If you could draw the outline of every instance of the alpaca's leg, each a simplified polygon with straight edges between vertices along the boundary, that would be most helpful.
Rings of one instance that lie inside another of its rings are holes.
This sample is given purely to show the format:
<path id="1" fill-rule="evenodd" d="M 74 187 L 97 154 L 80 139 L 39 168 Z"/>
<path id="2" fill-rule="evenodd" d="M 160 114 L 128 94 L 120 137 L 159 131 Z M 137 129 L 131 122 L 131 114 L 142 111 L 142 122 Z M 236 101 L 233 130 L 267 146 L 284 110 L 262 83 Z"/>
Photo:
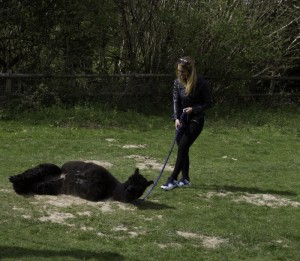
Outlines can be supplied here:
<path id="1" fill-rule="evenodd" d="M 63 187 L 65 179 L 63 178 L 58 178 L 60 179 L 52 180 L 48 181 L 39 183 L 33 186 L 32 191 L 33 193 L 43 195 L 58 195 L 63 193 Z"/>
<path id="2" fill-rule="evenodd" d="M 61 169 L 57 166 L 55 164 L 51 164 L 45 163 L 46 164 L 41 164 L 33 168 L 27 170 L 20 174 L 13 176 L 9 177 L 10 182 L 14 183 L 21 182 L 25 182 L 27 181 L 32 182 L 36 182 L 46 180 L 50 178 L 61 174 Z"/>
<path id="3" fill-rule="evenodd" d="M 61 176 L 61 169 L 57 166 L 53 164 L 41 164 L 33 168 L 27 170 L 20 174 L 13 176 L 9 177 L 9 181 L 13 183 L 13 187 L 16 192 L 16 193 L 21 194 L 34 193 L 33 188 L 38 184 L 45 181 L 52 180 Z"/>

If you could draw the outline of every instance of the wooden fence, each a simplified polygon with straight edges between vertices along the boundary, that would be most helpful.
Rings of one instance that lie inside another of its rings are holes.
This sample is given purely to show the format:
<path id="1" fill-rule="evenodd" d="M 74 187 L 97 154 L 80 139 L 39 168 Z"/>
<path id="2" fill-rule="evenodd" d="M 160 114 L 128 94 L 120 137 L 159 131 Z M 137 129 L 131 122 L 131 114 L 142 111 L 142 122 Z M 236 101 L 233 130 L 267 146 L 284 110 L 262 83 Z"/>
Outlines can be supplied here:
<path id="1" fill-rule="evenodd" d="M 128 84 L 135 83 L 144 79 L 151 79 L 158 82 L 165 81 L 169 89 L 175 75 L 171 74 L 139 74 L 135 73 L 127 74 L 26 74 L 14 73 L 9 71 L 5 73 L 0 73 L 0 96 L 10 96 L 14 91 L 14 81 L 18 81 L 20 86 L 20 82 L 29 80 L 37 82 L 42 82 L 56 80 L 68 81 L 70 82 L 81 79 L 89 81 L 98 81 L 103 80 L 110 81 L 113 79 L 118 82 L 122 78 L 122 84 L 118 86 L 115 86 L 114 93 L 125 95 L 129 95 L 129 93 L 130 88 L 116 88 L 127 82 Z M 209 76 L 203 76 L 208 80 L 213 83 L 213 90 L 220 95 L 224 94 L 222 87 L 215 87 L 214 83 L 218 81 L 218 86 L 225 86 L 224 81 L 228 86 L 233 82 L 237 82 L 241 81 L 248 82 L 255 82 L 255 84 L 260 82 L 264 84 L 263 91 L 252 91 L 236 95 L 243 99 L 261 99 L 264 97 L 277 97 L 281 96 L 288 97 L 293 96 L 298 102 L 300 95 L 300 77 L 269 76 L 262 76 L 246 78 L 241 76 L 224 78 L 225 77 Z M 284 91 L 279 91 L 276 87 L 280 82 L 293 87 L 291 87 Z M 101 88 L 93 88 L 97 89 L 97 93 L 102 95 L 107 94 L 105 95 L 112 94 Z M 79 95 L 90 95 L 87 93 L 82 93 Z M 70 88 L 75 85 L 69 84 Z M 146 86 L 141 84 L 140 84 L 140 86 Z M 94 95 L 90 93 L 91 96 Z"/>

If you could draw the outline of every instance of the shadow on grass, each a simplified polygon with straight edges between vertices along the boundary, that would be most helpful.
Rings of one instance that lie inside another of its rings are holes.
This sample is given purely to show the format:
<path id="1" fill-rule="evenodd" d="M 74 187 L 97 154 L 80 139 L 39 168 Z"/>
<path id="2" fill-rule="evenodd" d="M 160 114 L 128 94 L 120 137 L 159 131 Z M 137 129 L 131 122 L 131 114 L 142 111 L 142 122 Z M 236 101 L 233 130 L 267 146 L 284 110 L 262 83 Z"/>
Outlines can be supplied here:
<path id="1" fill-rule="evenodd" d="M 297 196 L 297 194 L 289 191 L 282 191 L 270 189 L 266 189 L 266 190 L 253 187 L 246 187 L 232 186 L 228 186 L 210 185 L 208 186 L 203 185 L 198 187 L 198 188 L 208 190 L 224 191 L 235 192 L 245 192 L 253 194 L 271 194 L 278 195 L 293 196 Z"/>
<path id="2" fill-rule="evenodd" d="M 136 206 L 138 209 L 142 210 L 146 210 L 150 209 L 155 210 L 172 209 L 176 209 L 174 207 L 168 206 L 168 205 L 155 202 L 147 201 L 148 200 L 137 199 L 139 200 L 135 200 L 132 204 Z"/>
<path id="3" fill-rule="evenodd" d="M 126 260 L 123 256 L 117 253 L 111 252 L 95 252 L 76 249 L 66 250 L 51 250 L 47 249 L 43 250 L 32 249 L 21 247 L 4 246 L 0 246 L 0 260 L 6 258 L 14 258 L 12 259 L 21 258 L 26 258 L 30 257 L 38 259 L 39 258 L 52 258 L 59 257 L 57 258 L 65 257 L 69 257 L 80 260 L 86 260 L 90 259 L 97 260 Z"/>

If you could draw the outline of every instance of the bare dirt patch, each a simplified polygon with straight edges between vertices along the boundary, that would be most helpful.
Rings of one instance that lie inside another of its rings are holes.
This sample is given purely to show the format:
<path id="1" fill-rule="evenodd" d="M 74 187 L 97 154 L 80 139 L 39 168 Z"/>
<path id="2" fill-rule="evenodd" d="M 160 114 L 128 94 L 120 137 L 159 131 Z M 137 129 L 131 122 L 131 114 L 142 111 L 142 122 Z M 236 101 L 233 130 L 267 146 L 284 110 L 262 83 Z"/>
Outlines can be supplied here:
<path id="1" fill-rule="evenodd" d="M 128 231 L 128 228 L 123 225 L 119 225 L 119 226 L 113 228 L 112 230 L 115 231 Z"/>
<path id="2" fill-rule="evenodd" d="M 134 227 L 134 230 L 136 231 L 129 231 L 129 229 L 123 225 L 119 225 L 119 226 L 112 228 L 112 231 L 119 232 L 122 234 L 116 238 L 121 239 L 128 237 L 133 238 L 142 235 L 144 235 L 146 232 L 142 230 L 142 227 Z"/>
<path id="3" fill-rule="evenodd" d="M 232 192 L 207 192 L 205 195 L 205 197 L 209 199 L 215 196 L 222 197 L 226 197 L 233 194 Z"/>
<path id="4" fill-rule="evenodd" d="M 158 243 L 160 244 L 157 244 L 160 249 L 173 248 L 181 248 L 182 246 L 181 244 L 177 243 L 168 243 L 164 244 Z"/>
<path id="5" fill-rule="evenodd" d="M 179 231 L 177 231 L 177 234 L 182 237 L 193 240 L 197 239 L 202 241 L 202 246 L 206 248 L 210 248 L 214 249 L 219 247 L 221 244 L 225 244 L 228 243 L 228 239 L 224 239 L 219 237 L 211 237 L 199 234 L 187 232 Z"/>
<path id="6" fill-rule="evenodd" d="M 137 207 L 128 204 L 115 201 L 109 201 L 93 202 L 82 199 L 78 197 L 75 197 L 68 195 L 51 196 L 47 195 L 34 195 L 30 203 L 39 207 L 41 206 L 41 211 L 42 215 L 38 217 L 29 215 L 25 209 L 20 209 L 14 208 L 14 210 L 18 212 L 22 212 L 21 216 L 25 219 L 34 219 L 38 220 L 42 222 L 48 222 L 52 223 L 61 224 L 70 227 L 76 227 L 83 231 L 89 232 L 93 231 L 96 235 L 101 237 L 105 237 L 110 236 L 98 231 L 96 227 L 87 226 L 83 224 L 77 225 L 74 224 L 77 217 L 90 217 L 93 215 L 94 209 L 103 213 L 108 215 L 111 213 L 121 211 L 134 211 Z M 136 237 L 145 233 L 141 228 L 137 228 L 136 227 L 137 231 L 129 231 L 129 229 L 122 225 L 112 228 L 112 230 L 122 235 L 116 237 L 123 239 Z M 72 206 L 81 206 L 85 209 L 82 211 L 72 211 L 72 214 L 66 211 L 72 209 Z M 90 208 L 86 209 L 87 205 Z"/>
<path id="7" fill-rule="evenodd" d="M 65 220 L 76 217 L 74 215 L 70 213 L 58 212 L 52 212 L 54 213 L 50 213 L 49 215 L 38 218 L 39 221 L 44 222 L 50 222 L 54 223 L 65 224 Z"/>
<path id="8" fill-rule="evenodd" d="M 237 202 L 245 202 L 251 204 L 253 204 L 259 206 L 267 206 L 273 208 L 284 207 L 288 206 L 295 207 L 300 207 L 300 202 L 290 200 L 290 199 L 275 195 L 267 194 L 255 193 L 257 194 L 246 193 L 240 194 L 242 195 L 237 195 L 236 193 L 230 192 L 207 192 L 204 196 L 205 196 L 205 198 L 209 199 L 213 197 L 230 197 L 232 201 Z"/>
<path id="9" fill-rule="evenodd" d="M 150 157 L 138 155 L 130 155 L 124 157 L 127 158 L 134 159 L 137 163 L 136 162 L 136 167 L 142 170 L 161 170 L 163 166 L 164 165 L 160 163 L 155 159 Z M 167 164 L 165 168 L 165 171 L 172 171 L 174 167 L 168 164 Z"/>
<path id="10" fill-rule="evenodd" d="M 100 206 L 99 205 L 97 202 L 93 202 L 82 199 L 78 197 L 75 197 L 67 195 L 49 196 L 51 195 L 33 195 L 34 201 L 31 201 L 32 204 L 38 204 L 49 205 L 62 208 L 64 207 L 68 207 L 74 205 L 88 205 L 96 207 Z"/>
<path id="11" fill-rule="evenodd" d="M 107 142 L 114 142 L 118 141 L 114 138 L 109 138 L 105 139 Z"/>
<path id="12" fill-rule="evenodd" d="M 84 231 L 92 231 L 95 229 L 91 227 L 81 226 L 80 229 Z"/>
<path id="13" fill-rule="evenodd" d="M 126 144 L 128 145 L 123 145 L 122 148 L 127 149 L 131 149 L 142 148 L 146 148 L 149 146 L 146 144 Z"/>
<path id="14" fill-rule="evenodd" d="M 105 201 L 94 202 L 82 199 L 78 197 L 67 195 L 49 196 L 51 195 L 33 195 L 34 201 L 31 201 L 32 204 L 40 204 L 53 206 L 61 208 L 68 207 L 75 205 L 91 206 L 101 210 L 101 212 L 107 213 L 119 210 L 119 209 L 127 211 L 131 211 L 135 209 L 134 205 L 130 205 L 125 203 L 109 200 Z M 80 215 L 90 215 L 90 212 L 86 211 L 87 212 L 80 212 Z"/>
<path id="15" fill-rule="evenodd" d="M 245 202 L 253 204 L 260 206 L 266 206 L 274 208 L 289 206 L 296 207 L 300 207 L 300 203 L 286 198 L 281 197 L 268 194 L 253 194 L 245 193 L 245 195 L 242 195 L 234 199 L 234 201 L 239 202 Z"/>
<path id="16" fill-rule="evenodd" d="M 77 212 L 77 215 L 82 216 L 86 216 L 90 217 L 91 216 L 91 212 L 90 211 L 86 211 L 84 212 Z"/>
<path id="17" fill-rule="evenodd" d="M 14 191 L 11 189 L 0 189 L 0 192 L 6 193 L 10 193 Z"/>

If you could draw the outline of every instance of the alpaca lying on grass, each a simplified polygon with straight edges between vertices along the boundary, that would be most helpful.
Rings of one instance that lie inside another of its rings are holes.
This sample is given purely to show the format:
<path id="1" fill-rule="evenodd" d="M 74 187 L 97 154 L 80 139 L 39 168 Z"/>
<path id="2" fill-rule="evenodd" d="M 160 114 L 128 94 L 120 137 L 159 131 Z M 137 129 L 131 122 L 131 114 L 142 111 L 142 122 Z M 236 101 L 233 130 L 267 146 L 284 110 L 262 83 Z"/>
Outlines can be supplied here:
<path id="1" fill-rule="evenodd" d="M 54 195 L 64 194 L 77 196 L 84 199 L 92 201 L 99 201 L 111 198 L 111 199 L 123 202 L 130 202 L 142 196 L 147 187 L 153 183 L 153 181 L 148 181 L 140 174 L 138 169 L 130 176 L 126 182 L 122 183 L 117 180 L 108 170 L 103 167 L 93 163 L 88 163 L 81 161 L 72 161 L 64 163 L 61 168 L 54 164 L 47 163 L 41 164 L 22 173 L 8 178 L 13 185 L 15 192 L 22 195 L 27 194 Z"/>

